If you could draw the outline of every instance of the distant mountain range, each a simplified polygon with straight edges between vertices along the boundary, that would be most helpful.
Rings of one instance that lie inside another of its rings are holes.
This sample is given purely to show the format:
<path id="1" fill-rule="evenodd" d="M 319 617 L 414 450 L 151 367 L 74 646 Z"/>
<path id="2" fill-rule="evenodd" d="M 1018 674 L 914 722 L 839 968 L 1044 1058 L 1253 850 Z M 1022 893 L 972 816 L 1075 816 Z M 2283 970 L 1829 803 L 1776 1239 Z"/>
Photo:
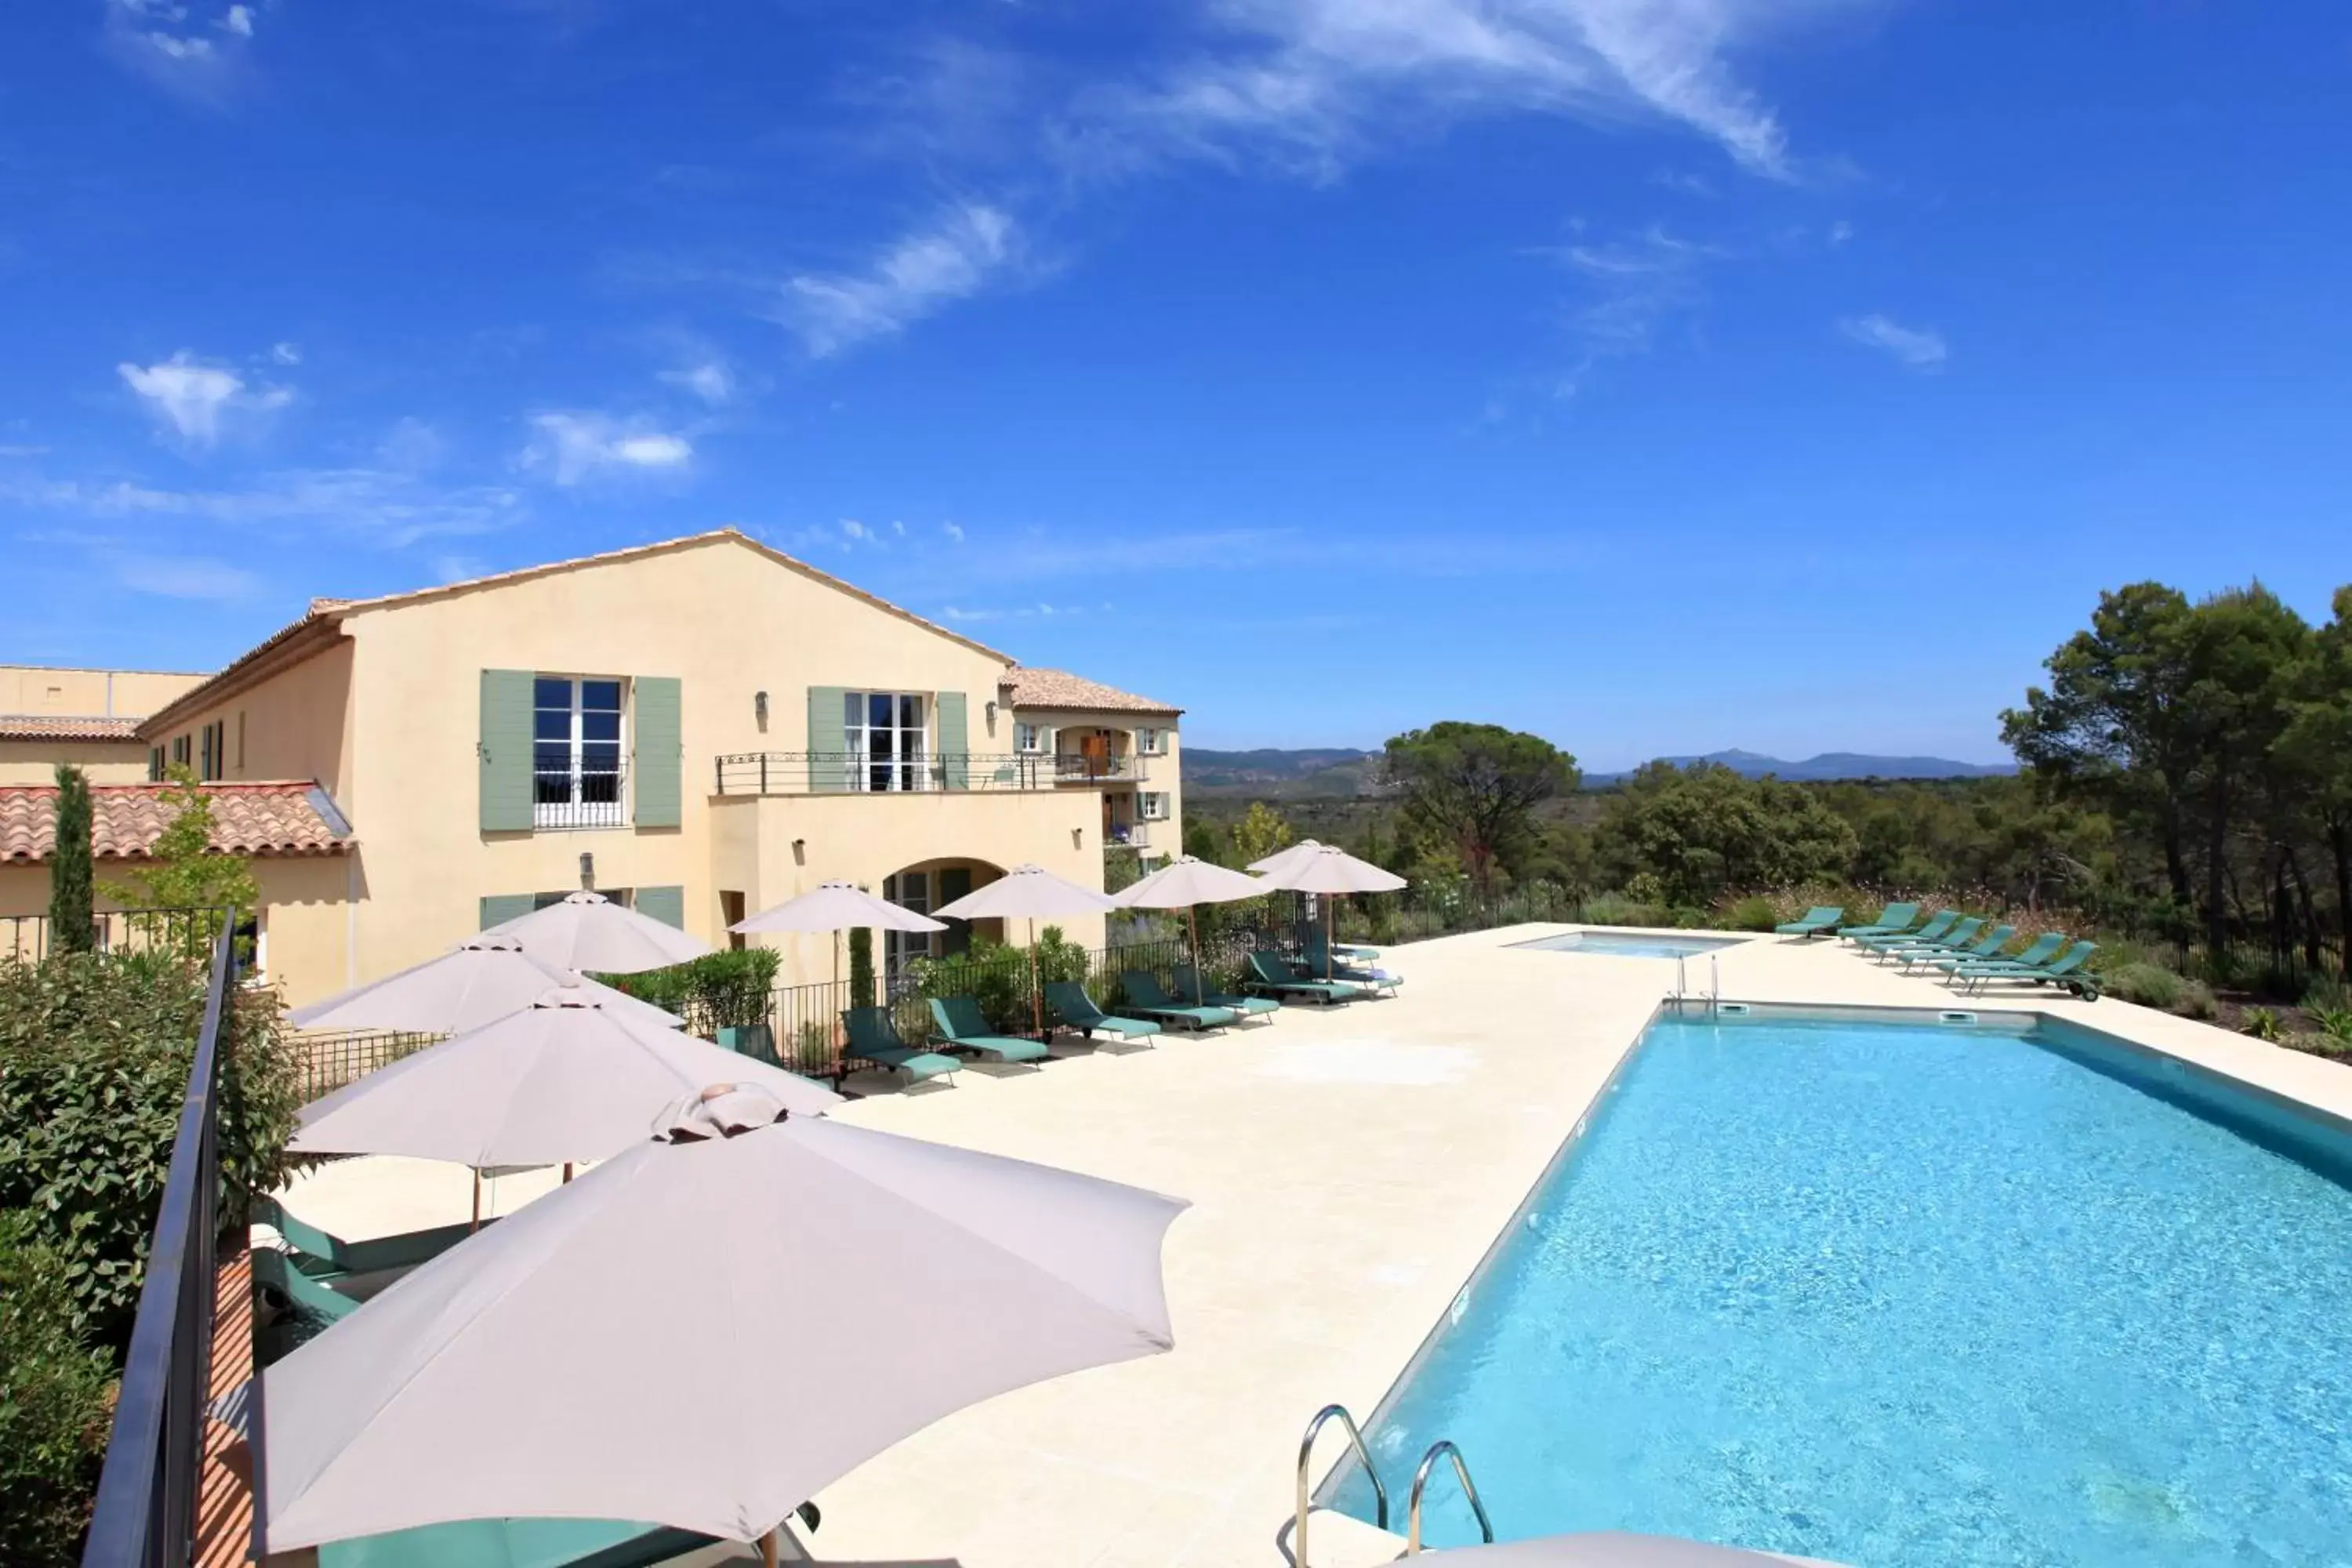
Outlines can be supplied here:
<path id="1" fill-rule="evenodd" d="M 1228 751 L 1187 746 L 1181 754 L 1186 791 L 1206 797 L 1296 798 L 1363 795 L 1373 793 L 1372 779 L 1378 752 L 1341 748 Z M 1796 783 L 1857 779 L 1938 779 L 1996 776 L 2015 773 L 2013 765 L 1969 763 L 1942 758 L 1833 752 L 1793 762 L 1736 749 L 1700 755 L 1664 758 L 1679 767 L 1700 762 L 1720 764 L 1751 778 L 1769 773 Z M 1586 773 L 1587 788 L 1605 787 L 1630 776 L 1629 773 Z"/>

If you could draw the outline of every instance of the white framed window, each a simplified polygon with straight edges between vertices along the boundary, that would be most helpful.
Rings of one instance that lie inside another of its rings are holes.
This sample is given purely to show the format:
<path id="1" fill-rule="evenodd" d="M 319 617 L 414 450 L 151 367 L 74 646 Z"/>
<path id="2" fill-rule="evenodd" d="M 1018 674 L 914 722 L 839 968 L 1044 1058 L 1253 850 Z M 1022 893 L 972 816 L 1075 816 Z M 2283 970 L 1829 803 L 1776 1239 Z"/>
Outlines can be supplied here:
<path id="1" fill-rule="evenodd" d="M 1169 814 L 1169 795 L 1164 792 L 1139 792 L 1137 798 L 1139 818 L 1149 821 L 1167 820 Z"/>
<path id="2" fill-rule="evenodd" d="M 886 932 L 886 984 L 894 991 L 908 973 L 908 966 L 916 959 L 930 957 L 935 952 L 934 938 L 938 933 L 924 931 L 893 931 Z M 913 912 L 929 915 L 932 900 L 932 878 L 929 872 L 912 871 L 884 878 L 883 899 Z"/>
<path id="3" fill-rule="evenodd" d="M 1015 721 L 1014 735 L 1016 752 L 1023 753 L 1036 753 L 1042 751 L 1042 733 L 1039 726 L 1032 722 Z"/>
<path id="4" fill-rule="evenodd" d="M 1164 731 L 1158 728 L 1147 728 L 1137 731 L 1137 743 L 1139 753 L 1147 756 L 1159 756 L 1164 754 Z"/>
<path id="5" fill-rule="evenodd" d="M 534 826 L 541 827 L 619 826 L 625 825 L 623 766 L 624 743 L 623 682 L 619 678 L 540 675 L 534 679 L 533 721 Z"/>
<path id="6" fill-rule="evenodd" d="M 928 788 L 927 700 L 921 693 L 848 692 L 845 694 L 844 718 L 850 789 L 871 792 L 910 792 Z"/>

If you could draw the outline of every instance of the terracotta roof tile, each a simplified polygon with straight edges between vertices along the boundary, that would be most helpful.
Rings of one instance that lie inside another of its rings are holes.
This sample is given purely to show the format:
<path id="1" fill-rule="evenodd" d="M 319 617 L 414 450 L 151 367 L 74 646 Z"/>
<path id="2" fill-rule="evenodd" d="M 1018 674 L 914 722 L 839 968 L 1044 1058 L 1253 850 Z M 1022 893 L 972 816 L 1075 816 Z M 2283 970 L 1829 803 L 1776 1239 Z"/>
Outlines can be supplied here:
<path id="1" fill-rule="evenodd" d="M 0 740 L 135 741 L 139 719 L 88 716 L 0 714 Z"/>
<path id="2" fill-rule="evenodd" d="M 1017 709 L 1136 712 L 1175 716 L 1182 710 L 1147 698 L 1126 692 L 1066 671 L 1022 667 L 1010 671 L 1007 683 L 1012 687 L 1013 706 Z"/>
<path id="3" fill-rule="evenodd" d="M 353 844 L 333 804 L 318 786 L 306 781 L 277 781 L 263 783 L 209 784 L 202 787 L 213 797 L 215 816 L 214 849 L 247 856 L 320 855 L 347 853 Z M 99 859 L 143 858 L 172 819 L 173 808 L 162 798 L 168 784 L 93 785 L 93 850 Z M 47 860 L 55 846 L 55 785 L 0 785 L 0 863 L 31 863 Z"/>

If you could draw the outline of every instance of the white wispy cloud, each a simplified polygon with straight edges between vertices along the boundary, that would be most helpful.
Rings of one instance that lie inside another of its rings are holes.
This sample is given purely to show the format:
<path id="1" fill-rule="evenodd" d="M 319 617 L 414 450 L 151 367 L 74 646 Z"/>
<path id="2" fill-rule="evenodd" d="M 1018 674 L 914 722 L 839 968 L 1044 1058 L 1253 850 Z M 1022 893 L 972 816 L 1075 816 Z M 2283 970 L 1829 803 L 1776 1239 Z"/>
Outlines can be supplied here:
<path id="1" fill-rule="evenodd" d="M 299 345 L 291 342 L 281 341 L 273 344 L 270 353 L 271 362 L 283 366 L 296 366 L 302 362 L 302 354 Z"/>
<path id="2" fill-rule="evenodd" d="M 248 56 L 256 32 L 257 13 L 253 5 L 184 4 L 179 0 L 103 0 L 105 38 L 109 50 L 121 63 L 178 97 L 198 104 L 217 105 L 226 99 Z"/>
<path id="3" fill-rule="evenodd" d="M 1933 330 L 1905 327 L 1883 314 L 1874 313 L 1860 317 L 1843 319 L 1838 323 L 1840 331 L 1850 340 L 1890 355 L 1907 367 L 1926 371 L 1940 370 L 1948 358 L 1948 345 L 1941 334 Z"/>
<path id="4" fill-rule="evenodd" d="M 117 563 L 115 576 L 121 584 L 138 593 L 188 600 L 231 601 L 249 597 L 260 588 L 260 578 L 250 571 L 213 559 L 126 556 Z"/>
<path id="5" fill-rule="evenodd" d="M 1002 207 L 977 201 L 953 203 L 883 248 L 865 268 L 845 273 L 794 275 L 786 281 L 782 318 L 799 333 L 811 355 L 824 358 L 875 337 L 894 334 L 947 304 L 1003 281 L 1019 269 L 1024 255 L 1020 225 Z"/>
<path id="6" fill-rule="evenodd" d="M 737 379 L 730 366 L 723 360 L 713 358 L 688 366 L 660 372 L 656 378 L 664 384 L 682 388 L 713 407 L 725 405 L 732 400 L 738 390 Z"/>
<path id="7" fill-rule="evenodd" d="M 522 495 L 509 487 L 495 485 L 435 485 L 409 473 L 376 467 L 291 469 L 268 473 L 243 486 L 213 489 L 173 489 L 121 479 L 0 479 L 0 501 L 77 516 L 120 527 L 147 521 L 214 523 L 246 529 L 272 539 L 310 543 L 323 534 L 383 548 L 403 549 L 427 538 L 477 535 L 513 526 L 530 515 Z"/>
<path id="8" fill-rule="evenodd" d="M 853 519 L 841 519 L 836 525 L 843 540 L 851 544 L 865 542 L 879 542 L 877 534 L 863 522 Z"/>
<path id="9" fill-rule="evenodd" d="M 941 532 L 952 542 L 960 544 L 966 540 L 966 531 L 961 525 L 952 521 L 948 521 L 941 524 Z"/>
<path id="10" fill-rule="evenodd" d="M 1097 89 L 1081 98 L 1061 125 L 1063 153 L 1112 171 L 1170 155 L 1262 156 L 1290 168 L 1327 174 L 1406 126 L 1502 111 L 1560 115 L 1611 128 L 1643 118 L 1682 126 L 1713 141 L 1746 169 L 1777 178 L 1791 174 L 1786 133 L 1775 112 L 1736 78 L 1728 60 L 1737 45 L 1819 5 L 1816 0 L 1231 0 L 1212 9 L 1210 36 L 1194 58 L 1144 87 Z"/>
<path id="11" fill-rule="evenodd" d="M 558 485 L 572 486 L 597 474 L 612 473 L 678 472 L 690 465 L 695 448 L 685 435 L 661 429 L 644 420 L 583 411 L 551 411 L 531 416 L 532 438 L 517 458 L 520 468 L 548 473 Z"/>
<path id="12" fill-rule="evenodd" d="M 294 398 L 290 389 L 276 386 L 248 387 L 241 375 L 225 367 L 203 363 L 184 349 L 164 362 L 143 367 L 125 361 L 116 367 L 122 381 L 142 400 L 152 416 L 190 447 L 208 448 L 217 444 L 228 420 L 242 416 L 262 416 L 284 406 Z"/>
<path id="13" fill-rule="evenodd" d="M 445 584 L 462 582 L 489 574 L 489 566 L 481 557 L 461 553 L 445 553 L 435 556 L 429 563 L 438 582 Z"/>
<path id="14" fill-rule="evenodd" d="M 1584 376 L 1602 361 L 1644 353 L 1653 347 L 1668 324 L 1696 310 L 1706 300 L 1705 268 L 1723 255 L 1719 247 L 1676 237 L 1658 226 L 1612 239 L 1588 239 L 1543 250 L 1577 278 L 1582 298 L 1570 310 L 1566 323 L 1581 357 L 1557 380 L 1554 395 L 1572 395 Z"/>

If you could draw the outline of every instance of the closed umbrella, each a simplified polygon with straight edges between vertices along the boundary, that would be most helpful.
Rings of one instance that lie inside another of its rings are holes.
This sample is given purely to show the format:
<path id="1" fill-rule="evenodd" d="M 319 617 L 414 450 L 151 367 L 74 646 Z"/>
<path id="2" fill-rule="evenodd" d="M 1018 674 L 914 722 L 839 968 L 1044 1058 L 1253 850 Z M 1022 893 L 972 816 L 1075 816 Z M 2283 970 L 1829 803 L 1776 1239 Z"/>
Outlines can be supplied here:
<path id="1" fill-rule="evenodd" d="M 959 919 L 1024 917 L 1029 920 L 1030 957 L 1033 988 L 1033 1016 L 1037 1034 L 1043 1038 L 1042 995 L 1037 975 L 1034 940 L 1034 919 L 1105 911 L 1117 907 L 1109 896 L 1066 880 L 1034 864 L 1021 865 L 995 880 L 939 909 L 935 913 Z"/>
<path id="2" fill-rule="evenodd" d="M 290 1147 L 299 1152 L 397 1154 L 486 1167 L 602 1161 L 641 1141 L 650 1120 L 685 1093 L 725 1078 L 757 1085 L 797 1114 L 816 1114 L 843 1101 L 824 1087 L 704 1041 L 604 1006 L 583 986 L 545 990 L 535 1005 L 393 1063 L 303 1109 Z"/>
<path id="3" fill-rule="evenodd" d="M 1196 984 L 1195 1005 L 1202 1002 L 1199 986 L 1201 960 L 1195 906 L 1204 902 L 1229 902 L 1264 895 L 1268 889 L 1261 879 L 1185 855 L 1111 896 L 1123 908 L 1184 909 L 1187 913 Z"/>
<path id="4" fill-rule="evenodd" d="M 1173 1344 L 1160 1271 L 1160 1244 L 1182 1201 L 1066 1171 L 793 1114 L 762 1089 L 721 1084 L 684 1103 L 651 1137 L 415 1272 L 264 1373 L 266 1537 L 270 1552 L 452 1521 L 505 1517 L 642 1520 L 743 1542 L 762 1538 L 806 1499 L 875 1455 L 954 1410 L 1046 1378 L 1166 1351 Z M 879 1358 L 840 1353 L 845 1322 Z"/>
<path id="5" fill-rule="evenodd" d="M 612 902 L 603 894 L 586 890 L 571 893 L 559 901 L 489 929 L 490 934 L 512 936 L 526 952 L 548 963 L 589 973 L 623 973 L 662 968 L 709 954 L 715 950 L 683 931 Z"/>
<path id="6" fill-rule="evenodd" d="M 1328 895 L 1392 891 L 1407 887 L 1406 879 L 1331 846 L 1318 846 L 1310 854 L 1297 857 L 1264 877 L 1265 887 L 1325 895 L 1323 912 L 1326 925 L 1326 979 L 1330 972 L 1332 909 Z"/>
<path id="7" fill-rule="evenodd" d="M 552 986 L 580 986 L 611 1011 L 666 1027 L 684 1022 L 674 1015 L 529 954 L 515 938 L 485 933 L 460 944 L 439 957 L 289 1013 L 289 1024 L 306 1029 L 398 1030 L 446 1035 L 464 1033 L 530 1006 Z"/>

